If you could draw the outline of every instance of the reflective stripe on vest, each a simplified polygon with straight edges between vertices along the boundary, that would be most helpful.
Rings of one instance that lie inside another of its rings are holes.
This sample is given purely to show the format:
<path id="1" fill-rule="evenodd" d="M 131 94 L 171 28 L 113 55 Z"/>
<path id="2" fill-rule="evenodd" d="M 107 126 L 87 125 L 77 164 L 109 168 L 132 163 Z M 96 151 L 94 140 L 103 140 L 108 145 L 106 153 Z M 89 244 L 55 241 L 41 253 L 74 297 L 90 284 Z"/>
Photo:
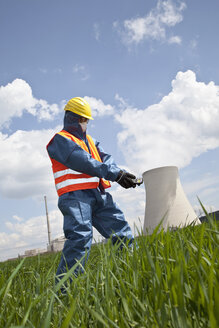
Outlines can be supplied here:
<path id="1" fill-rule="evenodd" d="M 55 180 L 56 189 L 59 196 L 67 192 L 78 190 L 98 188 L 100 183 L 104 189 L 108 188 L 111 186 L 109 181 L 107 181 L 98 177 L 94 177 L 71 169 L 67 167 L 59 162 L 51 158 L 52 163 L 52 167 Z M 88 148 L 84 141 L 75 137 L 66 131 L 63 130 L 58 133 L 64 137 L 69 139 L 76 143 L 83 149 L 88 152 L 89 152 Z M 98 161 L 102 162 L 96 147 L 94 143 L 92 138 L 87 134 L 87 138 L 91 153 L 91 156 Z"/>
<path id="2" fill-rule="evenodd" d="M 58 190 L 70 185 L 75 185 L 86 184 L 88 181 L 88 179 L 68 179 L 64 181 L 56 184 L 56 186 L 57 190 Z M 99 183 L 99 178 L 95 177 L 91 177 L 93 178 L 89 178 L 89 183 L 93 183 L 92 182 L 100 184 Z"/>

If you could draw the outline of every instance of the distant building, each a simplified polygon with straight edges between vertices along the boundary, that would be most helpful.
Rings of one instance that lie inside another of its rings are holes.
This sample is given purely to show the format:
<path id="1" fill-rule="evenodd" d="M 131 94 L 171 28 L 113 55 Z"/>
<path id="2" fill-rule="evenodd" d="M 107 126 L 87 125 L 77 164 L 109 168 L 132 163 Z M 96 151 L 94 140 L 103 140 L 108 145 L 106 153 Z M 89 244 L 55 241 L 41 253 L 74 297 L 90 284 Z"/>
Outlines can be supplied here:
<path id="1" fill-rule="evenodd" d="M 65 241 L 66 240 L 64 236 L 62 236 L 60 237 L 55 239 L 51 241 L 50 245 L 47 246 L 47 251 L 50 252 L 55 252 L 62 251 Z"/>
<path id="2" fill-rule="evenodd" d="M 29 257 L 34 256 L 38 254 L 41 254 L 47 252 L 47 250 L 45 249 L 33 249 L 29 250 L 26 250 L 23 256 L 20 257 Z"/>

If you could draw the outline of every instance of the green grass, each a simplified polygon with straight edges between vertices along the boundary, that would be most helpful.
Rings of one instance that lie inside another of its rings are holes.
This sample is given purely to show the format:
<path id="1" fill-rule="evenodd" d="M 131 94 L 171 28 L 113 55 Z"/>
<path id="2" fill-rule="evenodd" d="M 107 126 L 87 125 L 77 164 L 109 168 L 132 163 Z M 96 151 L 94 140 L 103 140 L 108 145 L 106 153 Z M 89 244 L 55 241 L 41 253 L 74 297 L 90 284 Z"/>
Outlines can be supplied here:
<path id="1" fill-rule="evenodd" d="M 0 263 L 0 327 L 38 327 L 42 328 L 51 327 L 120 327 L 163 327 L 185 328 L 190 327 L 208 327 L 215 328 L 219 327 L 219 269 L 218 265 L 219 251 L 219 240 L 218 223 L 210 219 L 210 222 L 195 226 L 190 226 L 174 231 L 156 231 L 150 236 L 141 236 L 137 238 L 138 248 L 134 248 L 132 252 L 125 247 L 121 252 L 117 246 L 112 246 L 110 242 L 93 246 L 89 260 L 86 266 L 85 273 L 74 279 L 71 285 L 66 287 L 67 293 L 65 297 L 56 291 L 65 281 L 60 282 L 58 287 L 54 285 L 55 272 L 59 261 L 60 254 L 43 255 L 31 258 Z"/>

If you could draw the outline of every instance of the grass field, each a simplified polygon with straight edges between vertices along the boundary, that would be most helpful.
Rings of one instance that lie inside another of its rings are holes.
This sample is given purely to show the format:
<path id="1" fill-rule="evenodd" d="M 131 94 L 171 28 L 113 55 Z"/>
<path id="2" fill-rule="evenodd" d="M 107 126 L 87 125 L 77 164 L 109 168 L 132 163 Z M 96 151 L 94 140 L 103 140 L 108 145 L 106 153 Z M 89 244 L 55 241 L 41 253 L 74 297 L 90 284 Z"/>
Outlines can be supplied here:
<path id="1" fill-rule="evenodd" d="M 219 240 L 218 223 L 210 219 L 210 222 L 195 226 L 190 226 L 174 231 L 155 231 L 151 236 L 139 236 L 137 240 L 138 248 L 134 248 L 133 253 L 125 247 L 121 252 L 109 242 L 105 244 L 99 244 L 92 247 L 91 255 L 87 264 L 85 273 L 74 279 L 71 285 L 66 287 L 67 291 L 66 297 L 56 291 L 64 284 L 64 280 L 55 288 L 54 281 L 55 273 L 59 260 L 60 254 L 53 254 L 0 263 L 0 327 L 37 327 L 41 328 L 52 327 L 117 327 L 121 328 L 126 327 L 172 327 L 180 328 L 195 327 L 199 328 L 204 327 L 219 328 L 219 267 L 218 263 L 219 253 Z"/>

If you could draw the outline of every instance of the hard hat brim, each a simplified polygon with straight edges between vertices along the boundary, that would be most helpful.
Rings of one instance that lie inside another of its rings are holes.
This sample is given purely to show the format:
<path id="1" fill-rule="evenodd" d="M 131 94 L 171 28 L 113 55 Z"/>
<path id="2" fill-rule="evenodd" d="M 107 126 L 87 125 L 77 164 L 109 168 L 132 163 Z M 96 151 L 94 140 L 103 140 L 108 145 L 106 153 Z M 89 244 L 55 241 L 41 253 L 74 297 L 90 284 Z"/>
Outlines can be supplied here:
<path id="1" fill-rule="evenodd" d="M 86 118 L 90 120 L 94 120 L 93 119 L 90 106 L 88 102 L 84 99 L 80 97 L 76 97 L 69 100 L 64 109 L 66 111 L 70 111 L 82 117 Z"/>

